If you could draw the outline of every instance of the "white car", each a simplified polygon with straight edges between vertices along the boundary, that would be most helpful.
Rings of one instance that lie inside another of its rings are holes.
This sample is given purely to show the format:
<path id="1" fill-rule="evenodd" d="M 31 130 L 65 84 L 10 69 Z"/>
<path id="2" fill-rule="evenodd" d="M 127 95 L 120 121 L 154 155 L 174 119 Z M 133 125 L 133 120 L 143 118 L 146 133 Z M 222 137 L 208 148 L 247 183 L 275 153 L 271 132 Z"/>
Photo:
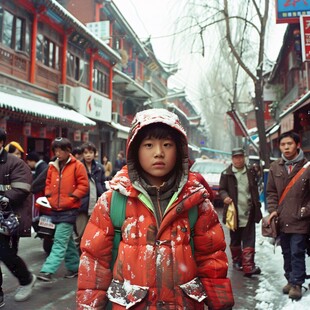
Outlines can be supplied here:
<path id="1" fill-rule="evenodd" d="M 204 159 L 198 158 L 200 159 L 196 159 L 192 166 L 191 165 L 190 171 L 195 172 L 197 172 L 201 174 L 210 186 L 212 189 L 214 197 L 214 204 L 217 208 L 217 206 L 222 206 L 223 204 L 221 199 L 220 198 L 218 193 L 219 189 L 219 185 L 221 173 L 228 167 L 229 163 L 229 162 L 222 161 L 213 159 Z"/>

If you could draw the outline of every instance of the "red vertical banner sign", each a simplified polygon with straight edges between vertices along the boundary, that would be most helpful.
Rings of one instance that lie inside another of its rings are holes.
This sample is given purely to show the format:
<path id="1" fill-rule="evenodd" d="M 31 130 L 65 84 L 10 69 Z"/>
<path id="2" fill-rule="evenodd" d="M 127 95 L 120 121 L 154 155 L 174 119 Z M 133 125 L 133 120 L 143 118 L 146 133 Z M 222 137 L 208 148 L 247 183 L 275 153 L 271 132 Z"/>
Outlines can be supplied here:
<path id="1" fill-rule="evenodd" d="M 300 16 L 300 24 L 301 34 L 302 54 L 302 59 L 304 62 L 309 61 L 310 61 L 310 15 L 304 15 Z"/>

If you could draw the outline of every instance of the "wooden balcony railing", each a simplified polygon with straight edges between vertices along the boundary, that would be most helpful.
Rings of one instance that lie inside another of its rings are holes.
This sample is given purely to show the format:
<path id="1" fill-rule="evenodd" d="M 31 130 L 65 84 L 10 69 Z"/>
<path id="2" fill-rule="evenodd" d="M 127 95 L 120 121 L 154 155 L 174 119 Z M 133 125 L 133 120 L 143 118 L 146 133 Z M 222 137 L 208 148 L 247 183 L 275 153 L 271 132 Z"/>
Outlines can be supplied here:
<path id="1" fill-rule="evenodd" d="M 5 73 L 27 81 L 29 80 L 29 73 L 30 63 L 29 56 L 7 49 L 1 45 L 0 50 L 0 70 Z"/>

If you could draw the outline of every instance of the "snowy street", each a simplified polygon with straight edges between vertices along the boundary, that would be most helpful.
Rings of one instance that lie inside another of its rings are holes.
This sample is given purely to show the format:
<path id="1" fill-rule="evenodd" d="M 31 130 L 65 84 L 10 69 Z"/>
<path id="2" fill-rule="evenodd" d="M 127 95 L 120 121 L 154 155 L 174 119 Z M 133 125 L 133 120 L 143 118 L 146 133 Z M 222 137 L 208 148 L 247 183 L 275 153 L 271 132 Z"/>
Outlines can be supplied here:
<path id="1" fill-rule="evenodd" d="M 242 272 L 233 270 L 229 250 L 229 232 L 227 227 L 223 225 L 226 237 L 227 247 L 227 254 L 229 257 L 229 276 L 231 280 L 234 294 L 235 302 L 234 310 L 250 310 L 254 309 L 267 310 L 299 310 L 310 309 L 310 291 L 309 289 L 310 279 L 307 279 L 303 286 L 303 296 L 301 300 L 297 301 L 290 300 L 287 295 L 282 294 L 282 288 L 287 282 L 284 276 L 283 265 L 283 260 L 280 246 L 274 247 L 271 243 L 271 239 L 261 236 L 261 222 L 256 227 L 256 252 L 255 261 L 262 271 L 261 275 L 250 278 L 243 277 Z M 306 256 L 307 274 L 310 274 L 310 257 Z M 219 211 L 220 220 L 221 215 Z"/>

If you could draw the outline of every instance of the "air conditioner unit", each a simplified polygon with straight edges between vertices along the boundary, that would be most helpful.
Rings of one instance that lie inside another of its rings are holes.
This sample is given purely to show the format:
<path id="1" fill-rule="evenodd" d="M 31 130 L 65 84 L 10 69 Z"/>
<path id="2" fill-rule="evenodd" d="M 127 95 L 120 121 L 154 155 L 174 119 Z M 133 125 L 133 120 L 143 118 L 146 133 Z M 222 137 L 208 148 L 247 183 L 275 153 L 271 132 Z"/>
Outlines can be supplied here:
<path id="1" fill-rule="evenodd" d="M 58 103 L 62 105 L 65 105 L 70 107 L 74 107 L 74 102 L 73 91 L 74 91 L 73 87 L 70 86 L 65 84 L 60 84 L 58 87 Z"/>
<path id="2" fill-rule="evenodd" d="M 115 112 L 112 112 L 112 121 L 116 123 L 119 123 L 119 113 Z"/>

